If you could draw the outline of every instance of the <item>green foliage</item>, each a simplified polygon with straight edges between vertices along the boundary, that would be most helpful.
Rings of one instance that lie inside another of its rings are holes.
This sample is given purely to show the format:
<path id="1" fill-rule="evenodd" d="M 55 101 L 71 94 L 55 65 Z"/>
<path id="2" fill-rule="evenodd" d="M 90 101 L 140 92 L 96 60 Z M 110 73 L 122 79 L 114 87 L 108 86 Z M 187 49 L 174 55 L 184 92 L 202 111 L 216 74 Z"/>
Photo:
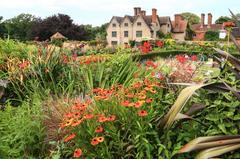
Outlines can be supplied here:
<path id="1" fill-rule="evenodd" d="M 56 45 L 54 46 L 62 47 L 64 40 L 60 39 L 53 39 L 51 42 L 51 44 Z"/>
<path id="2" fill-rule="evenodd" d="M 217 31 L 207 31 L 205 34 L 204 40 L 205 39 L 207 41 L 217 41 L 219 38 L 219 32 Z"/>
<path id="3" fill-rule="evenodd" d="M 157 34 L 158 38 L 163 39 L 171 39 L 172 37 L 171 33 L 164 34 L 163 32 L 159 31 L 157 31 Z"/>
<path id="4" fill-rule="evenodd" d="M 37 21 L 37 18 L 34 16 L 30 14 L 21 14 L 13 18 L 9 19 L 5 21 L 4 22 L 5 28 L 6 26 L 7 34 L 13 39 L 17 39 L 23 41 L 29 40 L 33 24 Z"/>
<path id="5" fill-rule="evenodd" d="M 230 17 L 226 16 L 222 16 L 218 18 L 215 22 L 217 24 L 223 24 L 225 22 L 231 21 L 232 19 Z"/>
<path id="6" fill-rule="evenodd" d="M 199 16 L 196 15 L 196 14 L 188 12 L 185 12 L 180 14 L 184 17 L 184 19 L 188 20 L 189 24 L 191 25 L 200 23 L 200 19 Z"/>
<path id="7" fill-rule="evenodd" d="M 44 147 L 43 138 L 44 140 L 43 117 L 41 103 L 39 97 L 35 96 L 31 101 L 24 101 L 20 108 L 15 108 L 8 104 L 5 110 L 0 112 L 0 130 L 1 134 L 0 139 L 1 144 L 0 147 L 0 158 L 40 158 L 44 151 Z"/>

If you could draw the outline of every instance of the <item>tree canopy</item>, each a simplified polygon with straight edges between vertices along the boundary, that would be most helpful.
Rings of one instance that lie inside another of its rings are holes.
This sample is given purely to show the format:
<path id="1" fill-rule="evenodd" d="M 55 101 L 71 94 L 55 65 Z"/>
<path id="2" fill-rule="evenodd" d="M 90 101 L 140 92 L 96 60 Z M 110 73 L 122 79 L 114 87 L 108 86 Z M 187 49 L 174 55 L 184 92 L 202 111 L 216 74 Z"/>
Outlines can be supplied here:
<path id="1" fill-rule="evenodd" d="M 217 24 L 223 24 L 225 22 L 231 21 L 231 18 L 227 16 L 222 16 L 218 18 L 215 22 Z"/>
<path id="2" fill-rule="evenodd" d="M 190 26 L 191 25 L 200 23 L 200 17 L 193 13 L 187 12 L 185 12 L 181 14 L 184 18 L 184 19 L 188 20 Z"/>
<path id="3" fill-rule="evenodd" d="M 8 36 L 12 39 L 16 39 L 22 41 L 32 40 L 36 39 L 41 40 L 46 40 L 50 38 L 54 33 L 59 32 L 70 40 L 92 40 L 97 39 L 104 40 L 106 36 L 106 28 L 107 24 L 103 24 L 102 26 L 92 27 L 92 25 L 80 25 L 74 23 L 70 16 L 63 14 L 58 14 L 50 16 L 44 19 L 38 18 L 30 14 L 20 14 L 20 15 L 4 21 L 2 16 L 0 16 L 0 37 L 3 38 Z"/>
<path id="4" fill-rule="evenodd" d="M 29 39 L 30 34 L 32 27 L 34 23 L 37 19 L 36 17 L 30 14 L 21 14 L 13 18 L 7 20 L 3 22 L 8 35 L 12 38 L 22 40 L 24 41 Z"/>

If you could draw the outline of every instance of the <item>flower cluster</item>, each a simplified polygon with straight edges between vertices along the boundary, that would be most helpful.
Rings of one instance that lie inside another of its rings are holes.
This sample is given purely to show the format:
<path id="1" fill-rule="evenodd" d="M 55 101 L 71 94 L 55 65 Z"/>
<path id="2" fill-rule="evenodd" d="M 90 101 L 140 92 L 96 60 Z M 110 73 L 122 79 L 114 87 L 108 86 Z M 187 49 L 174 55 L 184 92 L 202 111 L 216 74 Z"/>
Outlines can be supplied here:
<path id="1" fill-rule="evenodd" d="M 195 61 L 199 60 L 198 59 L 196 55 L 189 56 L 185 55 L 176 55 L 176 57 L 177 61 L 181 63 L 184 63 L 188 60 Z"/>
<path id="2" fill-rule="evenodd" d="M 88 142 L 93 146 L 95 146 L 105 141 L 103 136 L 99 136 L 96 134 L 104 133 L 104 127 L 101 125 L 106 122 L 112 122 L 116 120 L 116 116 L 114 115 L 109 115 L 107 116 L 103 114 L 94 114 L 92 110 L 91 111 L 91 106 L 93 106 L 93 104 L 91 100 L 87 100 L 83 101 L 76 100 L 74 104 L 71 107 L 70 111 L 64 114 L 63 120 L 62 121 L 59 127 L 63 130 L 70 130 L 71 134 L 70 134 L 63 138 L 63 142 L 67 143 L 72 142 L 74 142 L 74 138 L 78 138 L 77 132 L 77 128 L 82 124 L 87 121 L 90 121 L 101 124 L 95 128 L 96 137 L 94 137 Z M 83 153 L 82 149 L 78 147 L 73 153 L 73 158 L 78 158 L 83 155 Z M 99 92 L 101 91 L 96 91 Z"/>
<path id="3" fill-rule="evenodd" d="M 147 41 L 142 44 L 144 45 L 139 46 L 139 47 L 141 51 L 141 52 L 145 54 L 146 53 L 150 53 L 148 52 L 152 51 L 152 47 L 150 43 L 150 42 Z"/>
<path id="4" fill-rule="evenodd" d="M 165 47 L 164 46 L 164 42 L 160 40 L 157 40 L 156 42 L 156 46 L 160 47 L 161 48 Z"/>
<path id="5" fill-rule="evenodd" d="M 19 66 L 19 68 L 23 70 L 23 69 L 27 68 L 30 64 L 31 63 L 27 60 L 23 60 L 18 66 Z"/>
<path id="6" fill-rule="evenodd" d="M 79 60 L 81 65 L 82 64 L 86 64 L 87 65 L 93 63 L 101 62 L 106 60 L 106 57 L 100 55 L 96 55 L 92 54 L 91 56 L 87 56 L 81 57 Z"/>

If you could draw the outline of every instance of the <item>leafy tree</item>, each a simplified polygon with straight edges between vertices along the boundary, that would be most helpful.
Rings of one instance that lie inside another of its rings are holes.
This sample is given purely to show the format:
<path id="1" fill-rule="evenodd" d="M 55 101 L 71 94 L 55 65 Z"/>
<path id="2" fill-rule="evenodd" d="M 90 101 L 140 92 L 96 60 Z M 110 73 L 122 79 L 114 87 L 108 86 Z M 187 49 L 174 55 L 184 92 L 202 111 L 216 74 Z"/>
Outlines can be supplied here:
<path id="1" fill-rule="evenodd" d="M 205 40 L 208 41 L 214 41 L 219 40 L 219 32 L 217 31 L 210 31 L 212 30 L 208 31 L 205 33 Z"/>
<path id="2" fill-rule="evenodd" d="M 106 38 L 107 33 L 106 30 L 108 23 L 104 23 L 106 24 L 102 24 L 101 26 L 98 26 L 94 28 L 93 32 L 95 35 L 95 39 L 98 40 L 98 39 L 101 40 L 105 40 Z"/>
<path id="3" fill-rule="evenodd" d="M 200 23 L 200 17 L 193 13 L 187 12 L 185 12 L 181 14 L 184 18 L 184 19 L 188 20 L 190 26 L 191 25 Z"/>
<path id="4" fill-rule="evenodd" d="M 9 19 L 5 21 L 4 20 L 4 25 L 6 29 L 7 34 L 12 38 L 22 40 L 22 41 L 29 40 L 30 33 L 33 25 L 34 23 L 37 19 L 36 17 L 30 14 L 21 14 L 13 18 Z"/>
<path id="5" fill-rule="evenodd" d="M 73 21 L 70 16 L 63 14 L 58 14 L 56 15 L 55 15 L 48 17 L 45 19 L 37 21 L 33 26 L 31 36 L 33 40 L 36 36 L 40 40 L 46 40 L 50 38 L 51 36 L 57 32 L 59 32 L 65 36 L 67 38 L 71 40 L 89 40 L 89 36 L 90 32 L 85 25 L 78 25 L 73 23 Z"/>
<path id="6" fill-rule="evenodd" d="M 217 24 L 224 24 L 222 23 L 227 22 L 231 20 L 231 18 L 227 16 L 222 16 L 218 18 L 215 22 Z"/>
<path id="7" fill-rule="evenodd" d="M 4 17 L 0 16 L 0 38 L 3 38 L 5 33 L 5 27 L 3 21 L 2 23 L 3 18 Z"/>

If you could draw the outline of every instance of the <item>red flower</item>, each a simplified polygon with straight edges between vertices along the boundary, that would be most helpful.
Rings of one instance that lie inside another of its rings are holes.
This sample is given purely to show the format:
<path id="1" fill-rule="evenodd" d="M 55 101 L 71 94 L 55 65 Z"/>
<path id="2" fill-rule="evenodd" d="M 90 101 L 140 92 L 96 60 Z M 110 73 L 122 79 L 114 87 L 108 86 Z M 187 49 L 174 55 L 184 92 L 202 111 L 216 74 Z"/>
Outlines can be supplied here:
<path id="1" fill-rule="evenodd" d="M 67 142 L 71 140 L 76 137 L 76 134 L 74 133 L 68 136 L 64 139 L 64 142 Z"/>
<path id="2" fill-rule="evenodd" d="M 159 40 L 155 42 L 157 43 L 156 44 L 157 46 L 162 48 L 164 44 L 164 42 Z"/>
<path id="3" fill-rule="evenodd" d="M 142 46 L 139 47 L 142 53 L 149 53 L 152 49 L 151 44 L 148 42 L 144 42 Z"/>
<path id="4" fill-rule="evenodd" d="M 101 126 L 98 126 L 95 131 L 97 133 L 102 133 L 104 130 L 105 129 Z"/>
<path id="5" fill-rule="evenodd" d="M 82 153 L 82 151 L 79 147 L 78 149 L 75 149 L 73 157 L 76 158 L 77 158 L 81 157 Z"/>
<path id="6" fill-rule="evenodd" d="M 27 61 L 24 61 L 19 64 L 19 68 L 22 69 L 24 69 L 30 65 L 30 62 L 26 60 Z"/>
<path id="7" fill-rule="evenodd" d="M 192 61 L 197 61 L 198 59 L 199 58 L 195 55 L 192 55 L 191 58 Z"/>
<path id="8" fill-rule="evenodd" d="M 138 116 L 143 117 L 148 115 L 147 111 L 143 110 L 142 110 L 138 112 Z"/>
<path id="9" fill-rule="evenodd" d="M 187 59 L 184 55 L 176 55 L 176 59 L 181 63 L 185 63 Z"/>

